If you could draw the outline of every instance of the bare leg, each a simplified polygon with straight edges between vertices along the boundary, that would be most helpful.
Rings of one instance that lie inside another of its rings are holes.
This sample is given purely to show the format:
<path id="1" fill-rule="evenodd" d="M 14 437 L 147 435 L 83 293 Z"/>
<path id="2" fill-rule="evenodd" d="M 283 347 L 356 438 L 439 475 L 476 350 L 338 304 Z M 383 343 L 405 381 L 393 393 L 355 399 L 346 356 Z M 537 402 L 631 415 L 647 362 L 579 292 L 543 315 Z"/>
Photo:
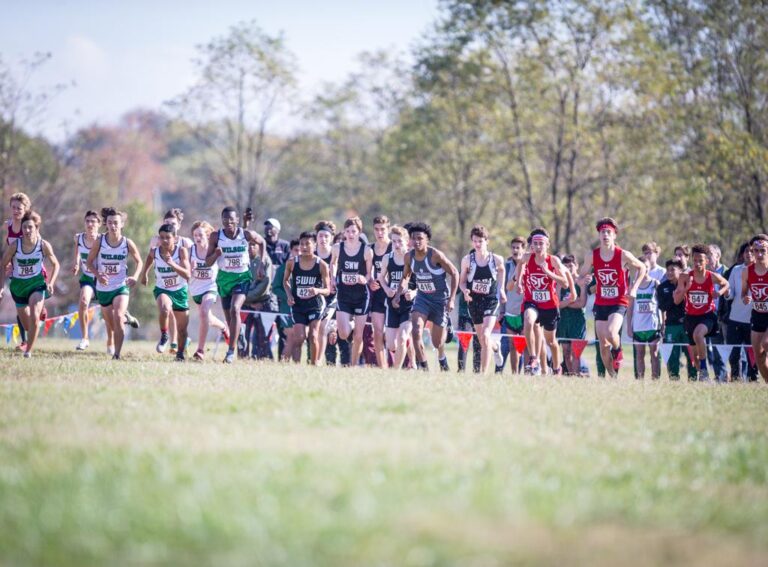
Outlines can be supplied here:
<path id="1" fill-rule="evenodd" d="M 175 321 L 177 330 L 177 336 L 179 341 L 178 346 L 178 351 L 177 355 L 183 355 L 185 350 L 188 333 L 189 311 L 173 311 L 171 319 Z"/>
<path id="2" fill-rule="evenodd" d="M 643 379 L 645 374 L 645 345 L 643 344 L 634 344 L 635 354 L 636 374 L 636 378 Z"/>
<path id="3" fill-rule="evenodd" d="M 89 309 L 90 303 L 94 295 L 93 287 L 86 285 L 80 289 L 78 308 L 79 320 L 82 338 L 89 341 L 89 329 L 88 329 L 90 321 L 89 316 Z"/>
<path id="4" fill-rule="evenodd" d="M 113 300 L 111 308 L 113 319 L 113 325 L 115 341 L 115 356 L 119 358 L 121 354 L 125 336 L 125 313 L 127 312 L 129 301 L 129 295 L 117 295 Z"/>
<path id="5" fill-rule="evenodd" d="M 353 338 L 350 353 L 350 366 L 358 366 L 363 345 L 363 336 L 367 319 L 367 315 L 354 316 L 354 327 L 352 338 Z"/>
<path id="6" fill-rule="evenodd" d="M 385 347 L 385 313 L 371 312 L 371 321 L 373 328 L 373 334 L 374 346 L 377 364 L 380 368 L 387 368 L 387 355 Z"/>

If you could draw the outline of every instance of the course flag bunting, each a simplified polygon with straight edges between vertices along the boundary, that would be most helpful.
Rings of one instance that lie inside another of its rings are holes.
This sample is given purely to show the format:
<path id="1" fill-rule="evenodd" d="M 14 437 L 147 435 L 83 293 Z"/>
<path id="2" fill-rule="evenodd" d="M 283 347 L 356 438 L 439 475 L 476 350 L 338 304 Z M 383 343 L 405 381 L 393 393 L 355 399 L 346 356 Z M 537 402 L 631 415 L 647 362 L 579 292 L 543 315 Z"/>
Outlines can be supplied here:
<path id="1" fill-rule="evenodd" d="M 265 334 L 269 334 L 274 323 L 277 317 L 277 314 L 271 313 L 261 313 L 260 316 L 262 324 Z"/>
<path id="2" fill-rule="evenodd" d="M 465 331 L 456 331 L 456 335 L 458 336 L 459 342 L 463 350 L 467 350 L 470 343 L 472 339 L 472 333 Z"/>
<path id="3" fill-rule="evenodd" d="M 47 333 L 48 335 L 50 329 L 54 322 L 52 319 L 47 319 L 44 324 L 43 335 L 43 336 L 47 336 Z"/>
<path id="4" fill-rule="evenodd" d="M 69 325 L 69 329 L 73 328 L 76 323 L 79 319 L 79 313 L 75 312 L 70 319 Z"/>
<path id="5" fill-rule="evenodd" d="M 514 347 L 518 354 L 522 354 L 526 347 L 526 342 L 525 337 L 521 336 L 512 336 Z"/>
<path id="6" fill-rule="evenodd" d="M 670 358 L 674 347 L 674 345 L 665 343 L 660 343 L 660 352 L 662 357 L 665 364 L 668 364 Z"/>
<path id="7" fill-rule="evenodd" d="M 589 341 L 582 339 L 575 339 L 571 341 L 571 347 L 574 354 L 578 359 L 581 355 Z"/>
<path id="8" fill-rule="evenodd" d="M 745 350 L 746 350 L 748 360 L 749 360 L 750 367 L 754 367 L 756 363 L 756 359 L 754 351 L 752 347 L 751 346 L 747 346 Z"/>
<path id="9" fill-rule="evenodd" d="M 734 347 L 730 345 L 711 345 L 716 349 L 720 356 L 720 357 L 724 363 L 728 360 L 731 353 Z"/>
<path id="10" fill-rule="evenodd" d="M 10 343 L 12 339 L 13 335 L 13 326 L 9 325 L 6 328 L 6 343 Z"/>
<path id="11" fill-rule="evenodd" d="M 16 323 L 15 325 L 13 325 L 12 337 L 15 344 L 17 342 L 20 335 L 20 331 L 19 327 Z"/>

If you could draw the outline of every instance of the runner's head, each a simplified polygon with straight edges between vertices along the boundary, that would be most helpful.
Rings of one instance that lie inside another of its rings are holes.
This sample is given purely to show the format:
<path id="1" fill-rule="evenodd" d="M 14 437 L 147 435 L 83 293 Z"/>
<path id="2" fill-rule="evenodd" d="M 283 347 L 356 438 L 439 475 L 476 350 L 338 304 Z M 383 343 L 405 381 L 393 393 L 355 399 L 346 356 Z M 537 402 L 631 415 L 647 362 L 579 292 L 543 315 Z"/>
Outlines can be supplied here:
<path id="1" fill-rule="evenodd" d="M 194 242 L 198 246 L 207 247 L 210 234 L 212 233 L 214 229 L 212 225 L 206 221 L 196 221 L 192 226 L 192 233 Z"/>
<path id="2" fill-rule="evenodd" d="M 666 270 L 666 275 L 668 280 L 673 283 L 676 283 L 680 275 L 683 271 L 684 267 L 681 261 L 677 259 L 670 259 L 665 262 Z"/>
<path id="3" fill-rule="evenodd" d="M 763 266 L 768 265 L 768 235 L 760 233 L 754 236 L 750 239 L 750 246 L 754 254 L 755 262 Z"/>
<path id="4" fill-rule="evenodd" d="M 325 249 L 329 248 L 333 244 L 333 240 L 336 232 L 336 225 L 331 221 L 324 220 L 317 223 L 314 228 L 316 236 L 318 247 Z"/>
<path id="5" fill-rule="evenodd" d="M 616 237 L 618 230 L 618 226 L 615 220 L 610 217 L 603 217 L 596 222 L 596 229 L 600 236 L 601 244 L 608 246 L 613 246 L 615 243 Z"/>
<path id="6" fill-rule="evenodd" d="M 160 249 L 166 251 L 173 250 L 176 244 L 177 236 L 177 229 L 173 223 L 165 223 L 158 229 L 158 241 Z"/>
<path id="7" fill-rule="evenodd" d="M 344 228 L 345 240 L 350 243 L 358 241 L 362 232 L 363 226 L 362 220 L 358 217 L 352 217 L 347 219 L 344 223 Z"/>
<path id="8" fill-rule="evenodd" d="M 392 242 L 393 250 L 403 254 L 407 253 L 408 247 L 408 242 L 409 240 L 407 231 L 402 227 L 396 225 L 391 227 L 389 235 Z"/>
<path id="9" fill-rule="evenodd" d="M 526 245 L 526 239 L 521 236 L 515 236 L 510 242 L 511 256 L 515 261 L 519 261 L 522 257 L 525 251 Z"/>
<path id="10" fill-rule="evenodd" d="M 119 235 L 121 232 L 127 218 L 125 213 L 117 210 L 112 207 L 106 207 L 101 209 L 101 215 L 108 232 L 114 235 Z"/>
<path id="11" fill-rule="evenodd" d="M 532 251 L 537 255 L 546 254 L 549 247 L 549 234 L 547 230 L 542 227 L 537 227 L 531 231 L 527 241 Z"/>
<path id="12" fill-rule="evenodd" d="M 562 256 L 561 261 L 564 266 L 575 276 L 578 272 L 578 262 L 573 254 L 567 254 Z"/>
<path id="13" fill-rule="evenodd" d="M 300 252 L 300 240 L 298 239 L 292 239 L 289 244 L 290 248 L 290 255 L 293 256 L 298 256 Z"/>
<path id="14" fill-rule="evenodd" d="M 409 224 L 408 229 L 409 237 L 411 242 L 411 246 L 416 250 L 420 252 L 426 251 L 432 236 L 431 228 L 428 224 L 421 222 L 414 222 Z"/>
<path id="15" fill-rule="evenodd" d="M 722 256 L 722 252 L 720 248 L 717 244 L 710 244 L 709 247 L 710 251 L 709 256 L 709 262 L 713 269 L 717 269 L 720 265 L 720 260 Z"/>
<path id="16" fill-rule="evenodd" d="M 299 243 L 300 254 L 306 257 L 314 255 L 316 248 L 317 237 L 315 232 L 309 231 L 305 231 L 300 234 L 299 239 Z"/>
<path id="17" fill-rule="evenodd" d="M 222 209 L 221 216 L 221 221 L 222 227 L 226 230 L 232 231 L 236 230 L 239 224 L 239 214 L 236 208 L 232 206 L 227 206 Z"/>
<path id="18" fill-rule="evenodd" d="M 470 234 L 473 247 L 476 252 L 483 252 L 487 250 L 489 235 L 487 228 L 482 225 L 475 225 L 471 230 Z"/>
<path id="19" fill-rule="evenodd" d="M 11 195 L 9 199 L 9 205 L 11 209 L 12 216 L 15 221 L 20 221 L 24 214 L 31 209 L 31 201 L 25 193 L 18 192 Z"/>
<path id="20" fill-rule="evenodd" d="M 682 263 L 684 270 L 687 269 L 691 253 L 690 249 L 687 245 L 681 244 L 674 247 L 674 257 Z"/>
<path id="21" fill-rule="evenodd" d="M 387 240 L 390 226 L 390 222 L 387 216 L 382 215 L 374 217 L 373 222 L 373 226 L 374 236 L 377 241 L 384 242 Z"/>
<path id="22" fill-rule="evenodd" d="M 163 224 L 170 224 L 174 226 L 177 232 L 180 230 L 182 222 L 184 218 L 184 214 L 180 208 L 174 208 L 167 210 L 163 218 Z"/>
<path id="23" fill-rule="evenodd" d="M 84 224 L 86 232 L 93 234 L 97 233 L 99 227 L 101 226 L 102 222 L 101 218 L 98 212 L 92 210 L 88 210 L 84 216 Z"/>
<path id="24" fill-rule="evenodd" d="M 702 244 L 696 244 L 691 247 L 691 262 L 694 269 L 700 272 L 706 270 L 709 259 L 710 251 L 709 246 Z"/>
<path id="25" fill-rule="evenodd" d="M 642 253 L 645 258 L 649 260 L 648 266 L 651 267 L 655 266 L 657 263 L 658 257 L 661 251 L 660 247 L 655 241 L 650 241 L 643 244 L 642 249 Z"/>
<path id="26" fill-rule="evenodd" d="M 23 236 L 29 240 L 36 240 L 39 233 L 39 228 L 41 224 L 41 216 L 36 212 L 28 209 L 21 218 L 21 227 Z"/>

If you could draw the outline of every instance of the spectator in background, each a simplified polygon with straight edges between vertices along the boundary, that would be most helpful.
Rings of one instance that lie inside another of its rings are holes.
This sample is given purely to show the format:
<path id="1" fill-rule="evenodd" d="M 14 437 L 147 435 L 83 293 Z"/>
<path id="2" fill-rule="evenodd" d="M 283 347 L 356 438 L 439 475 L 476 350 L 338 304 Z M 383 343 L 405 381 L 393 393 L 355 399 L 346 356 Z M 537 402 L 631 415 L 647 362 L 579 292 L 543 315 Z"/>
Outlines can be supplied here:
<path id="1" fill-rule="evenodd" d="M 740 246 L 736 256 L 736 263 L 730 270 L 728 277 L 730 286 L 727 298 L 721 298 L 721 303 L 729 306 L 727 315 L 726 336 L 726 344 L 737 345 L 731 351 L 729 358 L 732 381 L 739 379 L 757 381 L 757 365 L 751 365 L 747 356 L 746 365 L 742 368 L 741 357 L 743 345 L 751 345 L 751 317 L 752 305 L 744 303 L 741 297 L 742 273 L 754 260 L 754 254 L 748 242 L 744 242 Z"/>
<path id="2" fill-rule="evenodd" d="M 270 258 L 274 269 L 277 270 L 283 265 L 291 255 L 291 246 L 288 241 L 279 238 L 281 227 L 280 222 L 275 218 L 267 218 L 264 223 L 264 236 L 266 243 L 266 251 Z M 279 337 L 278 342 L 278 352 L 281 357 L 286 341 L 286 324 L 282 317 L 277 319 L 277 328 Z M 274 278 L 273 283 L 282 287 L 282 279 Z M 281 301 L 287 301 L 286 297 Z"/>
<path id="3" fill-rule="evenodd" d="M 678 280 L 683 271 L 683 263 L 677 259 L 671 259 L 666 261 L 666 279 L 657 288 L 658 305 L 663 315 L 663 343 L 677 343 L 688 344 L 688 338 L 684 327 L 685 303 L 675 304 L 673 294 L 678 284 Z M 667 363 L 667 367 L 670 379 L 679 380 L 680 376 L 680 354 L 682 349 L 687 361 L 688 373 L 689 380 L 697 376 L 697 370 L 691 360 L 687 349 L 678 345 L 672 347 L 671 355 Z"/>
<path id="4" fill-rule="evenodd" d="M 689 270 L 690 251 L 690 247 L 684 244 L 678 244 L 674 249 L 674 255 L 675 259 L 681 263 L 682 267 L 682 273 L 687 273 Z"/>
<path id="5" fill-rule="evenodd" d="M 496 373 L 502 373 L 507 359 L 509 357 L 511 370 L 514 375 L 520 371 L 520 356 L 514 346 L 513 340 L 504 334 L 522 335 L 523 325 L 521 310 L 523 301 L 523 294 L 518 292 L 515 277 L 517 262 L 520 262 L 527 247 L 525 236 L 516 236 L 510 242 L 510 254 L 505 263 L 505 270 L 507 298 L 506 304 L 500 312 L 501 333 L 502 335 L 500 347 L 503 362 L 495 368 Z"/>
<path id="6" fill-rule="evenodd" d="M 652 240 L 642 245 L 642 253 L 644 258 L 648 261 L 649 271 L 648 276 L 651 278 L 661 282 L 666 274 L 666 269 L 658 264 L 658 259 L 661 250 L 658 244 Z"/>
<path id="7" fill-rule="evenodd" d="M 293 321 L 291 315 L 291 309 L 287 302 L 287 297 L 283 283 L 283 277 L 285 270 L 285 263 L 276 267 L 272 283 L 272 293 L 277 297 L 278 311 L 282 316 L 277 318 L 276 322 L 278 331 L 280 338 L 278 342 L 278 359 L 282 361 L 285 345 L 285 340 L 287 333 L 290 333 L 293 326 Z M 299 239 L 294 239 L 290 241 L 288 250 L 290 256 L 299 256 Z M 302 343 L 298 341 L 295 343 L 300 351 Z"/>
<path id="8" fill-rule="evenodd" d="M 717 381 L 723 382 L 727 382 L 727 373 L 725 363 L 722 359 L 719 351 L 716 348 L 708 347 L 708 362 L 712 367 Z M 709 269 L 713 272 L 723 276 L 725 272 L 726 268 L 721 262 L 721 257 L 722 253 L 720 247 L 715 244 L 709 244 L 710 252 L 708 256 L 708 261 Z M 726 327 L 725 322 L 718 318 L 718 326 L 719 332 L 710 339 L 710 344 L 723 344 L 726 336 Z M 720 303 L 725 303 L 725 299 L 716 294 L 715 299 L 715 312 L 720 313 Z M 715 292 L 719 291 L 719 286 L 715 284 Z"/>
<path id="9" fill-rule="evenodd" d="M 253 255 L 251 261 L 250 268 L 252 276 L 252 280 L 247 293 L 244 305 L 244 309 L 263 312 L 277 312 L 277 300 L 271 292 L 271 287 L 274 270 L 269 255 L 264 256 L 264 261 L 259 255 Z M 257 313 L 247 313 L 244 328 L 243 341 L 238 341 L 238 346 L 241 351 L 240 356 L 245 357 L 250 356 L 257 359 L 273 358 L 270 346 L 270 334 L 264 331 L 261 315 Z"/>

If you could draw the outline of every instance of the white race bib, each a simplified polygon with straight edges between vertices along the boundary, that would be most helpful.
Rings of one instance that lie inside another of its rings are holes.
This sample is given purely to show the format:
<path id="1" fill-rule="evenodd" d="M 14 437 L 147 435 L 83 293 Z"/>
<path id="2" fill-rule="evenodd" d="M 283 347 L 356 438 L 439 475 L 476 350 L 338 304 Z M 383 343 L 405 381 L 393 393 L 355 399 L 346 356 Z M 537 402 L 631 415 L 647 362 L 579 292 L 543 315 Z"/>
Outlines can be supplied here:
<path id="1" fill-rule="evenodd" d="M 768 303 L 766 302 L 753 302 L 752 305 L 753 310 L 760 313 L 764 313 L 768 312 Z"/>
<path id="2" fill-rule="evenodd" d="M 354 285 L 359 283 L 358 278 L 359 274 L 355 273 L 344 273 L 343 271 L 341 279 L 342 283 L 346 285 Z"/>
<path id="3" fill-rule="evenodd" d="M 34 267 L 32 266 L 19 266 L 18 268 L 19 274 L 21 277 L 30 276 L 34 275 Z"/>
<path id="4" fill-rule="evenodd" d="M 297 290 L 297 297 L 301 299 L 308 299 L 312 297 L 313 297 L 312 292 L 312 288 L 306 287 L 298 287 Z"/>
<path id="5" fill-rule="evenodd" d="M 235 257 L 227 257 L 226 260 L 226 267 L 231 269 L 236 268 L 240 268 L 241 266 L 241 262 L 242 258 L 239 256 Z"/>
<path id="6" fill-rule="evenodd" d="M 704 292 L 695 291 L 690 293 L 689 291 L 688 298 L 691 303 L 696 306 L 702 306 L 707 304 L 709 298 L 708 294 Z"/>
<path id="7" fill-rule="evenodd" d="M 489 283 L 481 281 L 473 281 L 471 291 L 478 294 L 489 294 L 491 286 Z"/>
<path id="8" fill-rule="evenodd" d="M 199 280 L 207 279 L 211 279 L 211 270 L 209 269 L 196 269 L 194 275 L 196 279 L 201 279 Z"/>
<path id="9" fill-rule="evenodd" d="M 638 313 L 643 313 L 647 314 L 652 312 L 651 308 L 651 304 L 648 302 L 639 302 L 638 305 Z"/>
<path id="10" fill-rule="evenodd" d="M 417 282 L 417 286 L 419 291 L 426 293 L 434 293 L 436 290 L 433 282 L 429 281 L 423 282 Z"/>
<path id="11" fill-rule="evenodd" d="M 543 303 L 551 301 L 551 295 L 549 290 L 534 290 L 532 293 L 532 297 L 534 301 L 538 303 Z"/>
<path id="12" fill-rule="evenodd" d="M 103 265 L 104 269 L 104 273 L 109 276 L 110 275 L 116 275 L 120 272 L 118 264 L 105 264 Z"/>
<path id="13" fill-rule="evenodd" d="M 610 287 L 603 286 L 601 289 L 601 298 L 617 298 L 619 294 L 618 291 L 618 287 Z"/>
<path id="14" fill-rule="evenodd" d="M 162 283 L 164 288 L 169 289 L 175 287 L 178 283 L 178 278 L 177 276 L 174 276 L 170 277 L 163 277 L 162 279 Z"/>

